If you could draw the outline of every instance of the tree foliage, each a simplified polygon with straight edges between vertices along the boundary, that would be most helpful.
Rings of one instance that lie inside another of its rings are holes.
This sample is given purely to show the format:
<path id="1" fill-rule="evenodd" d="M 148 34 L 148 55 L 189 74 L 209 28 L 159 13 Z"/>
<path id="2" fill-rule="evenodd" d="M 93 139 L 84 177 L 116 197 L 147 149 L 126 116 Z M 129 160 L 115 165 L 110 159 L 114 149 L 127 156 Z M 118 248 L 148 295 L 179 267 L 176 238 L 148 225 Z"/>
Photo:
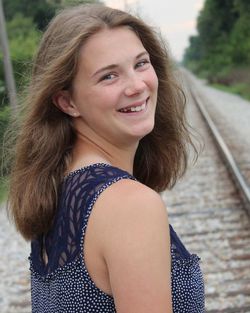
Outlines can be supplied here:
<path id="1" fill-rule="evenodd" d="M 30 66 L 32 61 L 32 59 L 39 41 L 41 34 L 34 26 L 32 18 L 28 17 L 24 17 L 21 13 L 17 13 L 7 24 L 8 39 L 10 52 L 16 83 L 18 89 L 19 91 L 21 87 L 28 79 Z M 3 60 L 3 56 L 4 55 L 0 54 L 0 102 L 1 100 L 0 106 L 4 106 L 8 102 L 4 81 Z"/>
<path id="2" fill-rule="evenodd" d="M 34 23 L 38 29 L 43 30 L 51 19 L 55 14 L 57 10 L 68 6 L 87 3 L 102 3 L 98 0 L 34 0 L 3 0 L 3 3 L 5 14 L 7 21 L 12 20 L 17 13 L 21 13 L 24 17 L 28 17 L 32 18 Z"/>
<path id="3" fill-rule="evenodd" d="M 205 4 L 198 17 L 197 25 L 198 35 L 190 37 L 189 47 L 186 49 L 184 57 L 184 64 L 188 65 L 198 72 L 206 73 L 209 77 L 211 79 L 235 67 L 242 66 L 250 66 L 250 0 L 206 0 Z"/>
<path id="4" fill-rule="evenodd" d="M 7 31 L 12 64 L 13 66 L 16 83 L 18 90 L 21 90 L 23 85 L 28 81 L 30 69 L 32 63 L 32 59 L 37 47 L 42 32 L 56 12 L 58 10 L 65 7 L 82 3 L 102 3 L 97 0 L 20 0 L 3 0 L 3 4 L 4 12 L 7 24 Z M 7 98 L 4 80 L 3 61 L 3 56 L 0 48 L 0 108 L 6 105 L 8 100 Z"/>
<path id="5" fill-rule="evenodd" d="M 38 0 L 34 1 L 30 0 L 3 0 L 3 4 L 6 20 L 9 21 L 14 18 L 16 14 L 21 14 L 25 17 L 30 17 L 38 29 L 43 30 L 47 24 L 54 15 L 57 7 L 55 1 Z"/>

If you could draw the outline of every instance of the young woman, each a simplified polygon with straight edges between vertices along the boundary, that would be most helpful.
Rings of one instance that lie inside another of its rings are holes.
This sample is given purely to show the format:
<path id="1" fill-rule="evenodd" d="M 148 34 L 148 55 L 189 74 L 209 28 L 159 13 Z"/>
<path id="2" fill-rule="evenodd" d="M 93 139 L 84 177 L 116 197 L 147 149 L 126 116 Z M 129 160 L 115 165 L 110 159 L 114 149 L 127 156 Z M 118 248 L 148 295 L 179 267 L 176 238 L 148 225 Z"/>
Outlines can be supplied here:
<path id="1" fill-rule="evenodd" d="M 204 287 L 197 256 L 189 254 L 168 222 L 166 208 L 158 192 L 173 186 L 179 176 L 184 173 L 187 162 L 186 145 L 191 142 L 185 124 L 183 94 L 172 79 L 170 62 L 163 44 L 152 29 L 139 19 L 124 12 L 99 5 L 87 5 L 64 10 L 53 19 L 44 35 L 35 60 L 25 115 L 17 140 L 15 160 L 11 177 L 9 207 L 14 217 L 17 228 L 25 238 L 31 240 L 31 256 L 32 311 L 36 313 L 45 312 L 103 312 L 137 313 L 204 312 Z"/>

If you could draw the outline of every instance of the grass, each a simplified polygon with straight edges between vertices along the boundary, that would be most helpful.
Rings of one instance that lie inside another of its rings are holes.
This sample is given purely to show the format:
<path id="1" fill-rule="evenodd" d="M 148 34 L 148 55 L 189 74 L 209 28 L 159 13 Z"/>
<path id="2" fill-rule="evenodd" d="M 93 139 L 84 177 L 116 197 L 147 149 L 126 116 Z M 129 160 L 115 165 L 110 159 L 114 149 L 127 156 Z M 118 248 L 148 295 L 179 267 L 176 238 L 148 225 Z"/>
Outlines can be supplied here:
<path id="1" fill-rule="evenodd" d="M 235 94 L 236 94 L 250 101 L 250 89 L 249 85 L 245 83 L 241 83 L 235 84 L 228 86 L 229 85 L 224 85 L 217 83 L 213 83 L 212 86 L 218 89 Z"/>
<path id="2" fill-rule="evenodd" d="M 8 189 L 7 180 L 6 178 L 2 178 L 1 176 L 0 181 L 0 204 L 6 201 L 7 199 L 7 193 Z"/>
<path id="3" fill-rule="evenodd" d="M 209 85 L 218 89 L 231 93 L 236 94 L 249 101 L 250 101 L 250 66 L 246 65 L 245 67 L 239 66 L 235 66 L 228 68 L 223 68 L 215 74 L 208 70 L 198 70 L 198 62 L 188 63 L 187 67 L 202 79 L 206 79 Z"/>

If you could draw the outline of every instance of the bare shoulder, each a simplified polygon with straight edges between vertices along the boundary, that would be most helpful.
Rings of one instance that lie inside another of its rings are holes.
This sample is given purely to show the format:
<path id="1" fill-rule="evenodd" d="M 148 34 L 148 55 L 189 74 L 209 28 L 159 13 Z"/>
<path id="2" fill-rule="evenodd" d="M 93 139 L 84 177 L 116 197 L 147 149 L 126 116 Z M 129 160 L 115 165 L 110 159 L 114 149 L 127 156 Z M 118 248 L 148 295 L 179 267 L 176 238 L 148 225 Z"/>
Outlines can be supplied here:
<path id="1" fill-rule="evenodd" d="M 119 204 L 119 210 L 123 210 L 123 209 L 127 212 L 134 211 L 134 207 L 136 209 L 134 213 L 140 213 L 142 210 L 145 214 L 145 209 L 151 210 L 157 214 L 163 209 L 166 213 L 166 208 L 164 203 L 159 194 L 152 189 L 145 185 L 137 181 L 129 179 L 122 179 L 111 186 L 105 191 L 101 197 L 101 201 L 103 205 L 107 204 L 112 209 L 113 204 Z"/>
<path id="2" fill-rule="evenodd" d="M 105 219 L 103 226 L 107 225 L 107 231 L 111 236 L 114 232 L 117 235 L 120 230 L 124 233 L 124 228 L 129 229 L 135 227 L 137 230 L 143 228 L 144 236 L 146 232 L 153 231 L 162 227 L 168 229 L 168 221 L 167 210 L 164 203 L 159 194 L 150 188 L 140 183 L 140 182 L 129 179 L 122 179 L 105 190 L 98 201 L 96 207 L 100 207 L 99 212 Z M 111 223 L 114 227 L 108 227 Z"/>
<path id="3" fill-rule="evenodd" d="M 118 312 L 172 312 L 171 305 L 170 260 L 170 251 L 169 228 L 166 208 L 159 194 L 148 187 L 136 181 L 124 179 L 109 187 L 102 195 L 98 201 L 97 206 L 98 211 L 102 217 L 99 229 L 102 232 L 100 237 L 102 253 L 108 268 L 110 283 Z"/>

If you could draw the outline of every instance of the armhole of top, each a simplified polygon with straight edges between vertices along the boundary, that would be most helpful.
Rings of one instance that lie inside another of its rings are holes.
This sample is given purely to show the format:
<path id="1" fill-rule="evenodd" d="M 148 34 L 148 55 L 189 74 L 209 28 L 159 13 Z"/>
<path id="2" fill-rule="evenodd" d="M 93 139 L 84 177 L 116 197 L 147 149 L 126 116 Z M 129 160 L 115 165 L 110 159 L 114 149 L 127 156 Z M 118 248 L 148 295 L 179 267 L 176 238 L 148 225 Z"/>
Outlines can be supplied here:
<path id="1" fill-rule="evenodd" d="M 80 242 L 81 246 L 81 250 L 80 255 L 82 267 L 88 281 L 94 288 L 99 290 L 104 296 L 108 296 L 110 298 L 114 298 L 109 295 L 96 286 L 95 282 L 92 279 L 88 271 L 86 266 L 84 253 L 85 243 L 85 236 L 88 224 L 88 221 L 94 205 L 99 197 L 102 193 L 104 191 L 109 187 L 115 183 L 123 179 L 126 179 L 137 180 L 132 176 L 128 174 L 127 175 L 123 175 L 107 180 L 103 185 L 94 195 L 87 209 L 86 216 L 85 214 L 84 218 L 81 235 L 81 240 Z"/>

